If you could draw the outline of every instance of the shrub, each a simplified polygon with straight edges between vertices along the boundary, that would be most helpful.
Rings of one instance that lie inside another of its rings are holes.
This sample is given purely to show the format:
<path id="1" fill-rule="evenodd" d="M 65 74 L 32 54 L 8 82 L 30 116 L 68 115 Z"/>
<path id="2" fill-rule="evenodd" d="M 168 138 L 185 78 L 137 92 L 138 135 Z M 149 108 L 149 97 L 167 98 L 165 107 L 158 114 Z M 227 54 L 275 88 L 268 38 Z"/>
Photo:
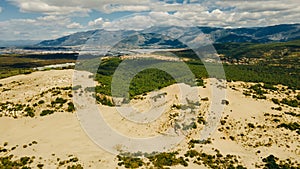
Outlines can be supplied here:
<path id="1" fill-rule="evenodd" d="M 20 161 L 22 164 L 23 165 L 25 165 L 29 162 L 30 158 L 31 157 L 22 157 L 21 156 Z"/>
<path id="2" fill-rule="evenodd" d="M 224 120 L 222 120 L 220 121 L 221 125 L 225 125 L 226 121 Z"/>
<path id="3" fill-rule="evenodd" d="M 197 127 L 196 123 L 194 122 L 192 122 L 188 125 L 184 125 L 182 129 L 183 130 L 196 129 Z"/>
<path id="4" fill-rule="evenodd" d="M 45 164 L 39 164 L 36 166 L 40 169 L 42 169 L 44 165 Z"/>
<path id="5" fill-rule="evenodd" d="M 71 112 L 75 111 L 75 107 L 73 103 L 72 102 L 68 102 L 68 107 L 67 111 L 70 112 Z"/>
<path id="6" fill-rule="evenodd" d="M 124 165 L 125 168 L 137 168 L 143 166 L 144 164 L 143 160 L 140 158 L 135 157 L 121 156 L 119 155 L 117 156 L 119 161 L 122 161 L 117 164 L 120 166 Z"/>
<path id="7" fill-rule="evenodd" d="M 227 100 L 223 100 L 222 99 L 221 104 L 226 105 L 230 104 L 229 103 L 229 101 Z"/>
<path id="8" fill-rule="evenodd" d="M 24 111 L 27 113 L 25 116 L 34 117 L 35 116 L 34 109 L 30 107 L 26 107 Z"/>
<path id="9" fill-rule="evenodd" d="M 275 110 L 280 111 L 282 111 L 282 107 L 279 107 L 275 108 Z"/>
<path id="10" fill-rule="evenodd" d="M 82 164 L 78 164 L 76 165 L 68 166 L 67 169 L 82 169 L 84 168 L 80 165 Z"/>
<path id="11" fill-rule="evenodd" d="M 269 155 L 268 157 L 262 159 L 262 160 L 265 164 L 265 167 L 263 168 L 270 169 L 295 169 L 299 167 L 299 163 L 298 165 L 296 161 L 296 164 L 291 163 L 291 162 L 288 158 L 286 161 L 288 162 L 286 162 L 282 160 L 278 161 L 280 160 L 278 158 L 273 155 Z M 279 163 L 277 162 L 279 161 Z"/>
<path id="12" fill-rule="evenodd" d="M 206 122 L 204 118 L 205 117 L 199 116 L 197 122 L 200 124 L 205 124 Z"/>
<path id="13" fill-rule="evenodd" d="M 276 104 L 280 104 L 280 101 L 278 99 L 272 98 L 272 102 Z"/>
<path id="14" fill-rule="evenodd" d="M 77 86 L 73 86 L 72 89 L 73 90 L 77 90 L 83 87 L 80 85 L 75 85 Z"/>
<path id="15" fill-rule="evenodd" d="M 257 84 L 250 87 L 250 89 L 251 89 L 258 95 L 262 95 L 266 93 L 268 93 L 260 88 L 263 87 L 259 84 Z"/>
<path id="16" fill-rule="evenodd" d="M 297 100 L 289 100 L 285 98 L 283 99 L 282 99 L 281 103 L 284 104 L 285 104 L 292 107 L 297 107 L 299 104 Z"/>
<path id="17" fill-rule="evenodd" d="M 261 99 L 266 99 L 266 96 L 264 95 L 252 95 L 252 98 Z"/>
<path id="18" fill-rule="evenodd" d="M 114 105 L 113 101 L 106 96 L 101 96 L 101 97 L 97 95 L 96 98 L 97 102 L 103 104 L 103 105 L 114 106 Z"/>
<path id="19" fill-rule="evenodd" d="M 72 158 L 68 161 L 72 162 L 76 162 L 80 160 L 76 157 Z"/>
<path id="20" fill-rule="evenodd" d="M 299 124 L 296 122 L 292 123 L 282 123 L 276 127 L 278 128 L 282 128 L 280 127 L 285 128 L 292 131 L 296 130 L 297 133 L 300 134 L 300 124 Z"/>
<path id="21" fill-rule="evenodd" d="M 235 140 L 234 136 L 229 136 L 229 137 L 233 142 Z"/>
<path id="22" fill-rule="evenodd" d="M 200 155 L 200 153 L 195 150 L 191 150 L 187 151 L 184 155 L 185 157 L 189 157 L 192 158 L 196 157 Z"/>
<path id="23" fill-rule="evenodd" d="M 43 110 L 40 114 L 40 116 L 43 116 L 53 114 L 55 112 L 52 110 Z"/>
<path id="24" fill-rule="evenodd" d="M 210 99 L 207 97 L 203 97 L 205 98 L 201 98 L 201 101 L 208 101 Z"/>
<path id="25" fill-rule="evenodd" d="M 262 86 L 264 89 L 276 90 L 279 89 L 270 84 L 265 84 Z"/>
<path id="26" fill-rule="evenodd" d="M 292 112 L 286 112 L 284 113 L 292 116 L 299 117 L 300 117 L 300 114 L 299 114 Z"/>
<path id="27" fill-rule="evenodd" d="M 164 152 L 153 156 L 151 156 L 147 158 L 152 162 L 155 167 L 160 168 L 164 168 L 164 166 L 174 166 L 180 164 L 184 166 L 186 166 L 188 165 L 186 161 L 181 157 L 177 158 L 176 155 L 179 153 L 177 152 L 172 152 L 168 153 Z"/>
<path id="28" fill-rule="evenodd" d="M 254 124 L 250 123 L 248 123 L 248 127 L 253 128 L 255 128 Z"/>
<path id="29" fill-rule="evenodd" d="M 64 98 L 57 97 L 54 102 L 53 100 L 51 103 L 52 106 L 56 104 L 61 104 L 62 105 L 67 102 L 67 99 L 62 99 Z"/>
<path id="30" fill-rule="evenodd" d="M 43 100 L 41 100 L 37 103 L 40 104 L 44 104 L 46 102 Z"/>

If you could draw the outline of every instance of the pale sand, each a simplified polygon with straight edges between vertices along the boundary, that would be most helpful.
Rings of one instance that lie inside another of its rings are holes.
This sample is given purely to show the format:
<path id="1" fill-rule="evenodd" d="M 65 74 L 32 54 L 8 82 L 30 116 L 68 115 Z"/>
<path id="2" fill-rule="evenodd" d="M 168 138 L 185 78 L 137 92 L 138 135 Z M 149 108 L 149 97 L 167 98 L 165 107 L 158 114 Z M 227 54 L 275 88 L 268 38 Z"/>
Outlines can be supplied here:
<path id="1" fill-rule="evenodd" d="M 225 126 L 230 123 L 232 125 L 229 130 L 215 131 L 212 136 L 212 144 L 203 145 L 202 148 L 196 145 L 196 149 L 211 152 L 213 148 L 218 149 L 223 154 L 233 154 L 241 157 L 241 162 L 248 168 L 254 168 L 255 162 L 261 161 L 261 158 L 273 154 L 281 159 L 297 159 L 300 154 L 299 146 L 300 144 L 300 137 L 294 132 L 284 129 L 277 129 L 273 127 L 279 124 L 266 119 L 264 113 L 282 115 L 284 111 L 292 111 L 299 114 L 300 112 L 299 108 L 283 107 L 282 111 L 271 110 L 271 107 L 277 107 L 269 98 L 287 95 L 280 93 L 268 94 L 268 100 L 257 100 L 247 97 L 242 94 L 243 88 L 242 86 L 243 82 L 232 82 L 228 85 L 235 85 L 236 90 L 228 89 L 226 98 L 230 104 L 224 108 L 223 118 L 228 115 Z M 37 116 L 33 118 L 25 117 L 14 119 L 10 117 L 0 117 L 0 143 L 8 142 L 10 147 L 16 145 L 20 146 L 12 153 L 19 157 L 27 155 L 37 157 L 36 162 L 41 162 L 45 164 L 45 168 L 57 168 L 56 158 L 68 159 L 68 155 L 73 155 L 79 158 L 80 162 L 84 168 L 122 168 L 117 165 L 117 160 L 113 154 L 107 152 L 96 145 L 91 140 L 82 129 L 75 113 L 62 112 L 58 112 L 51 115 L 43 117 Z M 41 92 L 56 86 L 63 87 L 71 85 L 72 80 L 73 70 L 50 70 L 52 71 L 35 72 L 28 75 L 20 75 L 0 80 L 0 83 L 4 85 L 2 88 L 13 88 L 9 91 L 1 92 L 0 97 L 0 102 L 10 101 L 26 103 L 28 99 L 38 96 Z M 163 124 L 167 123 L 168 113 L 162 115 L 160 119 L 149 124 L 139 124 L 126 120 L 113 108 L 105 106 L 100 106 L 104 119 L 117 131 L 125 135 L 133 137 L 147 137 L 157 135 L 163 128 Z M 175 84 L 160 90 L 168 93 L 166 99 L 167 108 L 178 101 L 175 96 L 179 91 Z M 209 80 L 206 80 L 207 84 L 207 88 L 198 87 L 200 98 L 208 97 L 210 101 L 201 101 L 201 107 L 202 111 L 206 111 L 211 99 Z M 148 98 L 141 100 L 135 100 L 131 103 L 138 108 L 144 110 L 149 109 Z M 265 125 L 267 131 L 263 132 L 264 129 L 254 129 L 244 128 L 248 123 L 252 123 L 256 125 Z M 183 154 L 187 149 L 186 143 L 190 140 L 186 139 L 174 149 L 176 150 L 181 149 Z M 268 142 L 270 137 L 272 144 L 270 147 L 262 146 L 256 148 L 250 147 L 259 142 L 264 143 Z M 300 121 L 299 120 L 284 114 L 280 122 Z M 171 168 L 205 168 L 204 166 L 200 166 L 190 163 L 188 167 L 176 166 Z M 21 146 L 29 143 L 33 141 L 37 141 L 38 145 L 33 145 L 25 149 Z M 190 137 L 197 139 L 198 135 L 195 131 Z M 10 82 L 15 81 L 25 83 L 18 85 Z M 235 141 L 230 140 L 228 136 L 235 136 Z M 246 134 L 243 138 L 236 135 L 241 133 Z M 259 149 L 262 153 L 256 153 Z M 260 139 L 258 134 L 262 134 Z M 225 140 L 220 138 L 225 136 Z M 42 160 L 37 159 L 42 156 Z M 220 123 L 218 127 L 222 127 Z"/>

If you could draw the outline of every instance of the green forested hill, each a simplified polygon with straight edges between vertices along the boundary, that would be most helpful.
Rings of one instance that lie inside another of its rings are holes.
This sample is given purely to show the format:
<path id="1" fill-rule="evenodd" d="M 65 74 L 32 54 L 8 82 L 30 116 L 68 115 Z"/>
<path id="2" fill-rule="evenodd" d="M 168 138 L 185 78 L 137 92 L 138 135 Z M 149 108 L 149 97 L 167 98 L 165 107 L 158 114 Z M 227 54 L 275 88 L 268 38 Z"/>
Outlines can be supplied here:
<path id="1" fill-rule="evenodd" d="M 263 43 L 224 43 L 214 44 L 214 45 L 216 49 L 219 54 L 223 54 L 225 57 L 229 57 L 238 59 L 243 57 L 250 58 L 279 58 L 291 56 L 300 56 L 300 40 L 296 40 L 287 42 Z"/>

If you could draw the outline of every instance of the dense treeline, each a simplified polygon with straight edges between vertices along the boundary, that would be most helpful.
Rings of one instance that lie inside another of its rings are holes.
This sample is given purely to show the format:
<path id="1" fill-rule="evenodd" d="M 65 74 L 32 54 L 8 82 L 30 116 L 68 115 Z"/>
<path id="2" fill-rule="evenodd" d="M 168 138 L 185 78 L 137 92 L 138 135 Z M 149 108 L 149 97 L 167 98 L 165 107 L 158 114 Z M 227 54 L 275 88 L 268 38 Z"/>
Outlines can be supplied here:
<path id="1" fill-rule="evenodd" d="M 126 74 L 134 73 L 134 69 L 140 64 L 152 64 L 157 66 L 158 68 L 151 68 L 141 71 L 132 78 L 129 87 L 129 97 L 131 98 L 138 95 L 168 86 L 177 82 L 187 83 L 191 85 L 203 85 L 202 79 L 210 77 L 204 64 L 199 60 L 192 60 L 185 62 L 188 67 L 180 67 L 183 63 L 167 61 L 160 62 L 146 60 L 148 61 L 131 61 L 132 65 L 121 71 L 122 73 L 118 75 L 126 77 Z M 300 72 L 298 69 L 292 68 L 279 67 L 262 65 L 223 65 L 227 81 L 263 82 L 269 85 L 283 84 L 293 89 L 300 89 Z M 97 93 L 108 95 L 111 95 L 111 84 L 113 76 L 116 70 L 122 61 L 120 58 L 115 57 L 104 61 L 101 63 L 97 72 L 96 80 L 101 84 L 95 88 Z M 210 75 L 218 74 L 220 68 L 218 65 L 210 64 Z M 190 77 L 182 71 L 189 68 L 194 75 L 194 79 L 191 81 Z M 171 76 L 169 72 L 159 69 L 157 69 L 165 66 L 166 70 L 173 70 L 173 74 L 179 75 L 176 77 Z M 124 85 L 127 79 L 120 78 L 119 84 Z M 118 86 L 122 89 L 123 86 Z"/>
<path id="2" fill-rule="evenodd" d="M 239 43 L 235 42 L 221 43 L 217 43 L 213 44 L 214 47 L 216 51 L 215 52 L 226 57 L 232 58 L 239 59 L 243 57 L 248 58 L 262 58 L 264 57 L 273 59 L 276 58 L 286 57 L 300 52 L 300 40 L 294 40 L 292 41 L 285 42 L 263 43 Z M 185 50 L 175 51 L 170 52 L 172 53 L 178 57 L 195 59 L 200 58 L 190 49 Z M 201 48 L 197 50 L 201 52 Z M 156 52 L 159 54 L 162 52 Z"/>
<path id="3" fill-rule="evenodd" d="M 97 74 L 95 79 L 101 84 L 95 88 L 96 92 L 107 95 L 112 95 L 111 91 L 112 81 L 114 76 L 117 82 L 113 84 L 115 91 L 114 96 L 127 97 L 131 98 L 137 95 L 143 94 L 150 91 L 157 90 L 175 83 L 175 82 L 184 83 L 192 85 L 201 84 L 199 81 L 200 80 L 196 81 L 193 74 L 185 63 L 181 62 L 164 61 L 160 61 L 152 59 L 140 60 L 129 60 L 122 63 L 120 58 L 113 58 L 106 60 L 102 61 L 98 69 Z M 123 91 L 128 91 L 129 88 L 129 96 L 124 94 Z M 118 67 L 117 73 L 115 72 Z M 138 68 L 141 71 L 137 71 Z"/>
<path id="4" fill-rule="evenodd" d="M 259 58 L 264 57 L 277 58 L 284 57 L 296 52 L 300 52 L 300 40 L 296 40 L 287 42 L 265 43 L 264 44 L 258 43 L 224 43 L 214 44 L 214 46 L 219 54 L 222 54 L 228 57 L 236 58 L 240 58 L 244 57 L 249 58 Z"/>
<path id="5" fill-rule="evenodd" d="M 33 68 L 40 67 L 48 65 L 59 64 L 74 62 L 75 62 L 77 58 L 77 54 L 76 53 L 70 54 L 56 53 L 58 54 L 35 54 L 29 55 L 9 54 L 4 54 L 0 55 L 0 79 L 3 78 L 20 74 L 27 74 L 33 72 Z"/>
<path id="6" fill-rule="evenodd" d="M 30 54 L 17 56 L 17 57 L 22 58 L 29 58 L 40 59 L 47 60 L 51 59 L 49 60 L 56 59 L 65 59 L 76 60 L 79 54 L 77 53 L 48 53 L 46 54 Z"/>
<path id="7" fill-rule="evenodd" d="M 300 89 L 300 82 L 299 84 L 300 78 L 300 70 L 291 68 L 278 67 L 262 65 L 224 65 L 224 69 L 226 73 L 226 77 L 228 81 L 232 81 L 231 80 L 235 81 L 256 82 L 261 82 L 270 84 L 274 85 L 281 84 L 288 86 L 289 88 L 296 89 Z"/>

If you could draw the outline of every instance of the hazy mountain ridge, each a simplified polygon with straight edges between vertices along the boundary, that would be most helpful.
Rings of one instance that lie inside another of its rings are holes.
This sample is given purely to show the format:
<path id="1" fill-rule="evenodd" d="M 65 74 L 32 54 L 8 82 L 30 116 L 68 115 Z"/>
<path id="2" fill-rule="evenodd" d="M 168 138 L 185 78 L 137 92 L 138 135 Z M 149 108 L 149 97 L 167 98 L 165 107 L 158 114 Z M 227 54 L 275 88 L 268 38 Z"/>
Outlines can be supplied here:
<path id="1" fill-rule="evenodd" d="M 41 42 L 36 45 L 41 46 L 80 46 L 93 41 L 102 40 L 108 40 L 109 37 L 113 37 L 113 35 L 119 35 L 119 37 L 128 37 L 130 34 L 129 38 L 123 39 L 121 41 L 118 45 L 122 46 L 131 47 L 152 47 L 159 48 L 170 47 L 174 48 L 181 47 L 185 46 L 177 40 L 172 38 L 179 34 L 183 37 L 188 37 L 192 34 L 199 34 L 203 33 L 207 35 L 214 43 L 235 42 L 250 42 L 254 43 L 277 42 L 283 42 L 298 39 L 300 38 L 300 24 L 283 24 L 281 25 L 270 26 L 264 27 L 242 28 L 227 28 L 205 27 L 189 27 L 185 28 L 173 26 L 167 27 L 152 27 L 145 31 L 126 31 L 122 30 L 116 31 L 99 30 L 95 30 L 83 32 L 79 32 L 53 40 L 46 40 Z M 160 35 L 167 32 L 166 36 Z"/>
<path id="2" fill-rule="evenodd" d="M 0 40 L 0 47 L 16 47 L 23 46 L 27 46 L 36 45 L 34 44 L 39 43 L 39 40 Z"/>

